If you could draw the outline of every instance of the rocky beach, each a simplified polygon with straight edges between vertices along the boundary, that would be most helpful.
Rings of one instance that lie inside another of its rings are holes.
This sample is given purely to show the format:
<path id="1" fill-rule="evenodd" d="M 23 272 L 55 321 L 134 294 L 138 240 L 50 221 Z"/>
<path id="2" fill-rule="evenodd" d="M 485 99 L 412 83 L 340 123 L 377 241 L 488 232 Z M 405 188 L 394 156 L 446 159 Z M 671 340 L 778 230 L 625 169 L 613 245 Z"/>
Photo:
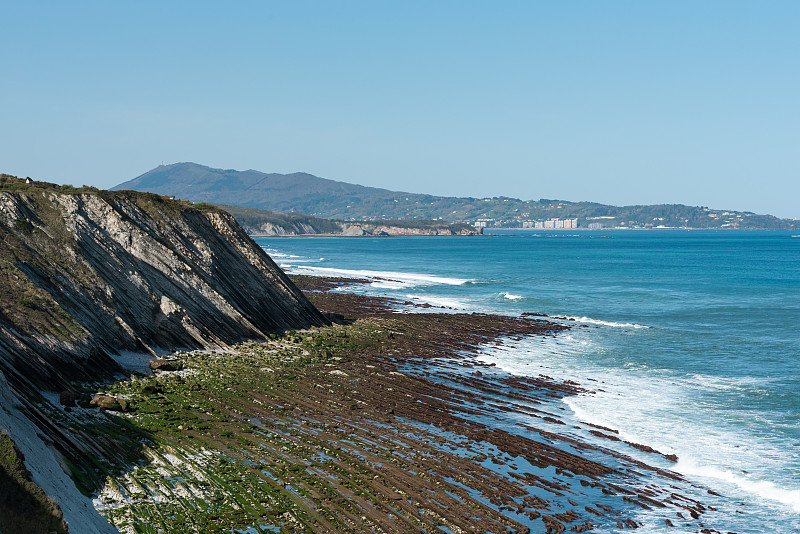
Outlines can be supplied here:
<path id="1" fill-rule="evenodd" d="M 112 474 L 94 504 L 122 532 L 216 532 L 233 528 L 240 532 L 583 532 L 658 526 L 680 532 L 717 532 L 713 490 L 702 503 L 681 491 L 689 483 L 664 466 L 672 460 L 645 446 L 629 443 L 630 456 L 590 441 L 621 441 L 614 429 L 566 423 L 558 398 L 589 393 L 591 385 L 559 381 L 553 377 L 512 378 L 475 358 L 485 346 L 512 343 L 522 336 L 557 336 L 566 328 L 540 317 L 519 318 L 480 314 L 442 313 L 387 299 L 329 290 L 354 280 L 292 277 L 312 302 L 335 322 L 332 326 L 274 336 L 264 343 L 246 342 L 227 352 L 194 352 L 171 355 L 172 366 L 107 388 L 102 393 L 128 401 L 128 409 L 110 418 L 140 431 L 142 462 Z"/>

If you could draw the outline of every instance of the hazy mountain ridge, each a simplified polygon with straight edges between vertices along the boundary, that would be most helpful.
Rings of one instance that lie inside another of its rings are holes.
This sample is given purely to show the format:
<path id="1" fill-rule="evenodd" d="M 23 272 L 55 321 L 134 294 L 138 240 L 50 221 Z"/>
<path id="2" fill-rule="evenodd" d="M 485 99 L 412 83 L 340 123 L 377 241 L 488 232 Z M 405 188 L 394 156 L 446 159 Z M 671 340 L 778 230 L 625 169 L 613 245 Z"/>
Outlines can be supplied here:
<path id="1" fill-rule="evenodd" d="M 613 206 L 590 202 L 575 202 L 543 199 L 525 201 L 508 197 L 481 198 L 463 197 L 447 197 L 391 191 L 320 178 L 306 173 L 284 174 L 214 169 L 194 163 L 177 163 L 160 166 L 114 188 L 146 191 L 188 199 L 197 202 L 208 202 L 283 212 L 299 212 L 321 218 L 342 220 L 403 219 L 440 219 L 450 222 L 479 223 L 488 227 L 520 227 L 551 219 L 576 219 L 579 227 L 586 228 L 591 224 L 607 227 L 679 227 L 721 229 L 800 229 L 800 221 L 777 218 L 767 215 L 673 204 L 653 205 Z"/>

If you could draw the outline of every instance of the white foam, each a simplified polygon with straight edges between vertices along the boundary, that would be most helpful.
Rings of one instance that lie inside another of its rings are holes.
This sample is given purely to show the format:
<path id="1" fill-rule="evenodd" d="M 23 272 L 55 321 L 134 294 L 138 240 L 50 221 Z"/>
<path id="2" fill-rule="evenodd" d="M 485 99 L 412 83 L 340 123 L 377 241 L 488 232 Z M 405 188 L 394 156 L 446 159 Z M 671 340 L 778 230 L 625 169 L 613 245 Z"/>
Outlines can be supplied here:
<path id="1" fill-rule="evenodd" d="M 520 300 L 524 298 L 523 296 L 510 293 L 506 292 L 502 294 L 505 299 L 514 300 Z"/>
<path id="2" fill-rule="evenodd" d="M 603 320 L 586 317 L 576 317 L 568 316 L 567 319 L 573 321 L 582 323 L 621 328 L 647 329 L 652 327 L 635 323 L 623 323 Z"/>
<path id="3" fill-rule="evenodd" d="M 600 387 L 605 391 L 589 397 L 573 397 L 564 400 L 580 420 L 617 429 L 624 440 L 648 445 L 666 454 L 676 454 L 680 460 L 671 469 L 692 478 L 707 479 L 706 484 L 720 489 L 720 482 L 734 486 L 724 489 L 725 493 L 735 493 L 737 489 L 763 502 L 767 500 L 790 507 L 795 513 L 800 513 L 800 485 L 790 482 L 791 477 L 777 474 L 783 470 L 788 444 L 744 433 L 742 429 L 701 404 L 697 392 L 707 388 L 705 382 L 692 380 L 677 381 L 673 378 L 655 376 L 651 373 L 606 373 L 597 376 L 605 382 Z"/>
<path id="4" fill-rule="evenodd" d="M 401 281 L 392 280 L 384 279 L 379 280 L 375 280 L 370 283 L 370 286 L 375 289 L 383 289 L 398 290 L 407 287 L 407 284 Z"/>
<path id="5" fill-rule="evenodd" d="M 462 285 L 472 280 L 457 278 L 445 277 L 420 273 L 412 273 L 392 271 L 362 270 L 345 269 L 326 267 L 315 267 L 304 265 L 285 265 L 297 271 L 303 271 L 295 274 L 314 274 L 335 277 L 351 277 L 372 279 L 377 284 L 400 284 L 404 287 L 422 285 Z"/>
<path id="6" fill-rule="evenodd" d="M 789 507 L 796 513 L 800 513 L 800 488 L 785 488 L 767 480 L 757 480 L 743 474 L 739 474 L 727 469 L 720 468 L 716 466 L 706 465 L 694 458 L 687 456 L 680 457 L 675 469 L 684 474 L 714 479 L 733 485 L 746 492 L 761 498 L 780 503 Z"/>
<path id="7" fill-rule="evenodd" d="M 770 437 L 767 420 L 759 436 L 745 431 L 723 407 L 718 412 L 706 396 L 709 390 L 757 391 L 765 380 L 748 377 L 714 377 L 703 375 L 677 376 L 674 372 L 652 368 L 618 369 L 603 364 L 605 348 L 596 344 L 596 336 L 584 330 L 541 339 L 529 338 L 517 343 L 510 342 L 482 353 L 478 359 L 512 374 L 532 376 L 546 374 L 560 380 L 575 380 L 584 387 L 597 390 L 592 394 L 566 397 L 563 401 L 571 410 L 576 420 L 616 429 L 623 440 L 648 445 L 665 454 L 676 454 L 680 462 L 664 466 L 735 498 L 747 500 L 786 513 L 800 514 L 800 486 L 786 469 L 786 456 L 793 444 Z M 649 462 L 659 462 L 658 457 L 648 457 Z M 641 454 L 634 450 L 626 450 L 626 454 Z"/>
<path id="8" fill-rule="evenodd" d="M 515 375 L 532 376 L 538 375 L 541 370 L 554 370 L 559 379 L 583 381 L 593 373 L 587 369 L 579 375 L 574 368 L 569 368 L 561 359 L 565 356 L 578 356 L 589 353 L 597 348 L 589 336 L 569 333 L 564 333 L 554 337 L 545 337 L 535 336 L 520 342 L 508 342 L 502 345 L 483 352 L 477 356 L 478 360 L 485 363 L 492 363 L 500 369 Z"/>
<path id="9" fill-rule="evenodd" d="M 284 262 L 299 263 L 317 263 L 325 260 L 325 257 L 315 258 L 310 258 L 299 255 L 281 252 L 275 249 L 261 247 L 276 263 Z M 289 268 L 291 265 L 287 265 Z"/>
<path id="10" fill-rule="evenodd" d="M 755 395 L 764 395 L 768 394 L 766 386 L 778 379 L 775 377 L 726 377 L 695 373 L 686 378 L 698 387 L 723 391 L 727 391 L 744 392 Z"/>

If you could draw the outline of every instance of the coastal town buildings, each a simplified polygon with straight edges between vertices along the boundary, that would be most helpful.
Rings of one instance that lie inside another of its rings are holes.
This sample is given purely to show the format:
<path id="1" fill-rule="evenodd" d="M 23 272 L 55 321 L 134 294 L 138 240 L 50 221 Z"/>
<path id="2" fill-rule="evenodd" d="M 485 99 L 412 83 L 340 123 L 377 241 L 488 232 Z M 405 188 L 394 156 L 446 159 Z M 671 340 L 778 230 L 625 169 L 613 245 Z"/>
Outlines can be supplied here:
<path id="1" fill-rule="evenodd" d="M 578 218 L 570 219 L 566 219 L 552 218 L 544 221 L 527 221 L 523 222 L 523 228 L 546 229 L 573 229 L 578 228 Z"/>

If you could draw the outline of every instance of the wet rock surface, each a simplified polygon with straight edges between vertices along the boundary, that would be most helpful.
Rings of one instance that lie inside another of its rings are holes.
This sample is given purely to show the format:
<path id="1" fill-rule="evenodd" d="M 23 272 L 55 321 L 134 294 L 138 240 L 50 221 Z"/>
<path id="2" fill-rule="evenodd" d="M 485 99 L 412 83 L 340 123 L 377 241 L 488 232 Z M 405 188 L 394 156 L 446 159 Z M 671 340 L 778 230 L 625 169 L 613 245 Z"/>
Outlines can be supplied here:
<path id="1" fill-rule="evenodd" d="M 239 346 L 233 355 L 191 355 L 178 358 L 198 374 L 185 379 L 165 375 L 148 379 L 157 383 L 159 394 L 131 398 L 134 408 L 131 417 L 164 444 L 175 458 L 153 463 L 158 481 L 172 481 L 173 489 L 156 485 L 156 476 L 145 467 L 116 480 L 115 492 L 132 496 L 138 487 L 187 499 L 188 508 L 147 500 L 122 500 L 104 491 L 105 514 L 119 527 L 134 513 L 169 533 L 180 525 L 252 527 L 256 524 L 296 532 L 587 532 L 602 526 L 607 529 L 665 528 L 668 521 L 689 532 L 720 522 L 709 505 L 694 498 L 690 483 L 666 468 L 663 455 L 591 433 L 616 436 L 616 431 L 569 420 L 560 400 L 571 395 L 591 395 L 582 385 L 542 375 L 533 377 L 511 376 L 475 358 L 484 347 L 510 342 L 521 336 L 558 336 L 566 327 L 539 319 L 473 314 L 397 313 L 397 302 L 319 290 L 324 281 L 308 280 L 315 289 L 308 296 L 323 310 L 344 316 L 347 324 L 275 338 L 265 343 Z M 214 504 L 210 513 L 196 511 L 188 496 Z M 261 524 L 226 503 L 234 503 L 261 518 Z M 151 455 L 166 458 L 163 448 Z"/>

